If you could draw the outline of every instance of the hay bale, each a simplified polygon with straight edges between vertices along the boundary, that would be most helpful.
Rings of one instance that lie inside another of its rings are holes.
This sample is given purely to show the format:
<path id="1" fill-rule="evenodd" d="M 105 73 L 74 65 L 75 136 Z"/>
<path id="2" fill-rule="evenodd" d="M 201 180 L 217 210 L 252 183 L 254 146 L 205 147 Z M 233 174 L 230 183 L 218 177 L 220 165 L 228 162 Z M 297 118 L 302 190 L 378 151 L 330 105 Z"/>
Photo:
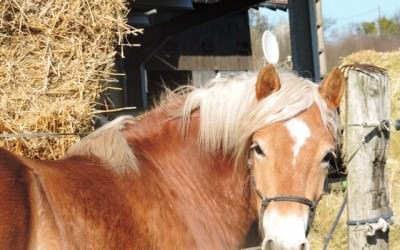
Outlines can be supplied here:
<path id="1" fill-rule="evenodd" d="M 31 158 L 54 159 L 60 157 L 69 146 L 79 140 L 79 136 L 93 131 L 92 119 L 97 98 L 109 81 L 111 82 L 117 44 L 122 44 L 126 35 L 139 32 L 126 24 L 127 11 L 124 0 L 109 1 L 43 0 L 23 0 L 11 1 L 7 0 L 0 5 L 0 47 L 0 135 L 0 146 Z M 37 138 L 23 137 L 9 137 L 9 134 L 23 134 L 31 132 L 73 134 L 61 136 L 48 135 Z"/>
<path id="2" fill-rule="evenodd" d="M 389 52 L 379 52 L 368 50 L 354 53 L 343 59 L 342 65 L 358 63 L 363 64 L 371 64 L 388 70 L 390 82 L 391 100 L 391 114 L 392 118 L 396 119 L 400 118 L 400 50 Z M 400 200 L 397 198 L 400 197 L 400 132 L 392 132 L 391 135 L 389 156 L 387 164 L 387 172 L 388 188 L 391 195 L 391 205 L 395 213 L 395 224 L 391 227 L 390 236 L 390 247 L 394 249 L 400 248 Z M 318 208 L 318 212 L 313 231 L 310 236 L 314 248 L 321 249 L 323 242 L 323 238 L 327 232 L 339 208 L 344 193 L 338 192 L 325 197 Z M 346 214 L 343 214 L 335 234 L 329 246 L 329 249 L 343 249 L 347 248 L 347 239 Z"/>
<path id="3" fill-rule="evenodd" d="M 337 190 L 333 192 L 324 196 L 317 208 L 315 219 L 309 238 L 311 245 L 313 249 L 323 249 L 324 241 L 324 237 L 326 237 L 331 228 L 332 225 L 343 201 L 343 194 L 342 190 Z M 347 215 L 346 208 L 342 214 L 330 241 L 327 249 L 347 249 L 347 227 L 346 223 Z"/>

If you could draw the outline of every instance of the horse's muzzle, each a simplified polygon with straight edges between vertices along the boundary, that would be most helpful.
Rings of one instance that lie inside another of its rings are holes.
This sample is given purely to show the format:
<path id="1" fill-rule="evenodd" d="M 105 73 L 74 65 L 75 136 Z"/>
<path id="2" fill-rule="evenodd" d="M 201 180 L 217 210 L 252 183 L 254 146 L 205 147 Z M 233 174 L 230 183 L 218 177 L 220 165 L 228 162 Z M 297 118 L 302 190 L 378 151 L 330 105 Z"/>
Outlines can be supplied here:
<path id="1" fill-rule="evenodd" d="M 270 238 L 265 238 L 262 244 L 262 250 L 308 250 L 310 249 L 310 245 L 308 241 L 306 239 L 303 241 L 299 242 L 296 244 L 289 246 L 283 244 Z"/>

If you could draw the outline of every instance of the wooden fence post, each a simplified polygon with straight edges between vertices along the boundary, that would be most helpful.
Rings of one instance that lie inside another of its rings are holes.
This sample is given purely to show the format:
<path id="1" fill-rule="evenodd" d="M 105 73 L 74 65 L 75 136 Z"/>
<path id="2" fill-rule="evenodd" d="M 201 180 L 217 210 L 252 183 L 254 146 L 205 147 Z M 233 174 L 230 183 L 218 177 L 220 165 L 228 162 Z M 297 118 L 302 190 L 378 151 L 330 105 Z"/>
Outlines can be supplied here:
<path id="1" fill-rule="evenodd" d="M 378 220 L 379 218 L 388 219 L 392 214 L 390 207 L 385 176 L 385 166 L 388 149 L 389 130 L 384 123 L 379 123 L 384 120 L 389 120 L 390 112 L 389 81 L 385 70 L 369 65 L 352 65 L 347 68 L 348 83 L 346 91 L 344 147 L 345 162 L 347 163 L 348 179 L 348 245 L 350 250 L 373 249 L 388 249 L 388 230 L 382 229 L 374 230 L 374 227 L 386 228 L 385 220 Z"/>

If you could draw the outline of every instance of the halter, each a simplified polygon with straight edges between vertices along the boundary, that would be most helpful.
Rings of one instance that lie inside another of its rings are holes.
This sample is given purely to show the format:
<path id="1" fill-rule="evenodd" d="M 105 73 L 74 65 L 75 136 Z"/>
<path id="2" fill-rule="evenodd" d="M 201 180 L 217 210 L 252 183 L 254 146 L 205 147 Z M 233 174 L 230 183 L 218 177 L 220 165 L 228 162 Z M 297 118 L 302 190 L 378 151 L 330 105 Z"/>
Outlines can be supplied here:
<path id="1" fill-rule="evenodd" d="M 318 204 L 322 197 L 322 194 L 317 200 L 313 201 L 304 197 L 297 196 L 291 195 L 279 195 L 271 197 L 268 197 L 261 192 L 257 187 L 255 179 L 253 173 L 253 163 L 251 159 L 250 158 L 250 153 L 247 166 L 250 172 L 250 182 L 252 187 L 258 196 L 261 200 L 261 207 L 259 217 L 258 229 L 263 239 L 265 237 L 265 233 L 262 224 L 265 211 L 270 203 L 271 202 L 282 202 L 282 201 L 299 203 L 305 205 L 309 207 L 309 213 L 306 232 L 306 237 L 309 232 L 313 222 L 315 215 L 316 208 Z"/>

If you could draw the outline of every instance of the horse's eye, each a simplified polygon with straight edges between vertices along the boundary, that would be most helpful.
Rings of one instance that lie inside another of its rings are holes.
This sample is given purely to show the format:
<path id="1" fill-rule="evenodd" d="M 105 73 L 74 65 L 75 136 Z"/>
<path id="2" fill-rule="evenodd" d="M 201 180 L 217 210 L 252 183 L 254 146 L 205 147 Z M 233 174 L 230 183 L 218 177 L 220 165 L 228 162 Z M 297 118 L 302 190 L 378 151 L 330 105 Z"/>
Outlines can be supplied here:
<path id="1" fill-rule="evenodd" d="M 322 161 L 323 162 L 329 163 L 330 162 L 336 158 L 336 156 L 334 152 L 330 151 L 326 153 Z"/>
<path id="2" fill-rule="evenodd" d="M 336 154 L 334 152 L 330 151 L 326 153 L 321 162 L 324 164 L 326 164 L 328 170 L 330 170 L 335 169 L 337 164 L 336 163 Z"/>
<path id="3" fill-rule="evenodd" d="M 262 149 L 257 143 L 253 143 L 251 147 L 251 150 L 254 150 L 258 155 L 265 156 L 265 154 Z"/>

